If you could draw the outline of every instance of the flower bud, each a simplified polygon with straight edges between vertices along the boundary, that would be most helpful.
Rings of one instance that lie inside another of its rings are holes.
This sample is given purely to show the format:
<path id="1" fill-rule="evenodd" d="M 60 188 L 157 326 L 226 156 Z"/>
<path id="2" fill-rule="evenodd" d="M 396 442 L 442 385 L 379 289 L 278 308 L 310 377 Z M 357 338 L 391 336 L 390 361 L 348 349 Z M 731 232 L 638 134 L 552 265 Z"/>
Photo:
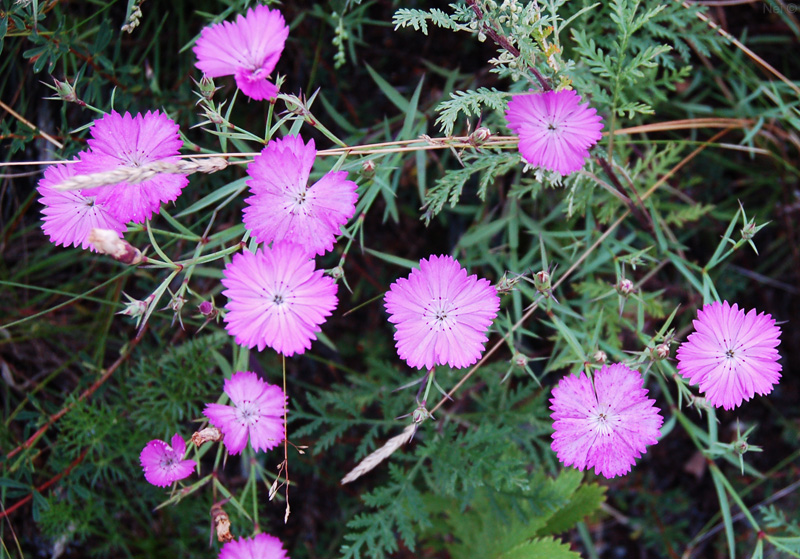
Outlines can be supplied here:
<path id="1" fill-rule="evenodd" d="M 607 355 L 605 352 L 601 350 L 597 350 L 592 356 L 593 361 L 601 365 L 607 362 Z"/>
<path id="2" fill-rule="evenodd" d="M 199 91 L 203 98 L 209 101 L 212 99 L 214 94 L 216 90 L 215 84 L 212 78 L 204 74 L 199 82 L 196 82 L 198 86 Z"/>
<path id="3" fill-rule="evenodd" d="M 548 296 L 552 288 L 551 281 L 551 277 L 548 271 L 543 270 L 536 273 L 533 278 L 536 289 L 540 292 Z"/>
<path id="4" fill-rule="evenodd" d="M 337 266 L 330 269 L 325 270 L 325 275 L 330 275 L 333 279 L 338 280 L 344 276 L 344 272 L 342 266 Z"/>
<path id="5" fill-rule="evenodd" d="M 745 241 L 750 241 L 755 235 L 759 229 L 756 225 L 754 221 L 748 221 L 740 231 L 742 239 Z"/>
<path id="6" fill-rule="evenodd" d="M 372 179 L 375 175 L 376 165 L 374 160 L 367 160 L 362 163 L 360 173 L 363 178 L 368 179 Z"/>
<path id="7" fill-rule="evenodd" d="M 431 413 L 427 410 L 425 406 L 425 401 L 416 408 L 412 414 L 412 419 L 414 424 L 418 425 L 428 419 L 434 419 Z"/>
<path id="8" fill-rule="evenodd" d="M 670 348 L 668 343 L 662 343 L 651 349 L 651 358 L 654 360 L 660 360 L 665 359 L 669 356 L 670 352 Z"/>
<path id="9" fill-rule="evenodd" d="M 179 294 L 174 294 L 176 295 L 172 295 L 170 302 L 161 310 L 171 309 L 174 313 L 172 323 L 173 326 L 176 318 L 177 318 L 180 324 L 182 329 L 184 328 L 182 321 L 181 313 L 182 309 L 186 302 L 185 298 Z"/>
<path id="10" fill-rule="evenodd" d="M 143 301 L 137 300 L 123 292 L 123 294 L 128 300 L 123 310 L 115 313 L 119 315 L 130 316 L 136 320 L 136 326 L 138 327 L 142 319 L 146 313 L 149 306 L 154 300 L 155 296 L 152 294 Z"/>
<path id="11" fill-rule="evenodd" d="M 218 125 L 222 125 L 226 123 L 226 121 L 224 117 L 216 111 L 208 108 L 204 106 L 204 110 L 205 116 L 211 123 Z"/>
<path id="12" fill-rule="evenodd" d="M 288 94 L 283 98 L 287 110 L 291 113 L 300 116 L 305 117 L 309 112 L 304 103 L 298 96 L 292 94 Z"/>
<path id="13" fill-rule="evenodd" d="M 61 82 L 54 78 L 55 87 L 57 96 L 64 101 L 78 104 L 80 106 L 86 106 L 85 102 L 79 99 L 72 85 L 68 82 Z"/>
<path id="14" fill-rule="evenodd" d="M 469 137 L 469 143 L 476 147 L 484 144 L 487 140 L 491 138 L 491 132 L 489 128 L 484 126 L 479 126 Z"/>
<path id="15" fill-rule="evenodd" d="M 512 358 L 512 363 L 518 367 L 523 368 L 528 364 L 529 358 L 524 354 L 520 352 L 516 351 Z"/>
<path id="16" fill-rule="evenodd" d="M 198 310 L 205 318 L 210 320 L 216 318 L 218 311 L 214 304 L 210 301 L 204 301 L 198 306 Z"/>
<path id="17" fill-rule="evenodd" d="M 123 239 L 114 231 L 105 229 L 93 228 L 90 232 L 87 238 L 88 242 L 93 245 L 96 251 L 101 254 L 107 254 L 119 262 L 130 265 L 136 265 L 142 262 L 143 258 L 142 254 L 139 250 Z"/>
<path id="18" fill-rule="evenodd" d="M 634 291 L 634 285 L 632 281 L 626 278 L 621 278 L 619 282 L 616 287 L 617 291 L 622 295 L 626 296 L 630 294 Z"/>

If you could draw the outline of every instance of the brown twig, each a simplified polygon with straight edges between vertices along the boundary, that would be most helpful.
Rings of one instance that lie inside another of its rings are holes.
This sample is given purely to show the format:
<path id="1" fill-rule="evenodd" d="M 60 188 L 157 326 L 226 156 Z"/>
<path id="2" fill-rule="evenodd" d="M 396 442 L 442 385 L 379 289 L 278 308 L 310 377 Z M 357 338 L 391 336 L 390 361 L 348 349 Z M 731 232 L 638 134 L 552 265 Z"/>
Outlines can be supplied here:
<path id="1" fill-rule="evenodd" d="M 85 448 L 82 452 L 75 460 L 73 460 L 67 468 L 46 482 L 35 488 L 36 492 L 40 493 L 59 481 L 61 479 L 69 474 L 85 457 L 89 449 Z M 33 496 L 33 492 L 10 507 L 0 512 L 0 518 L 6 517 L 32 500 Z"/>

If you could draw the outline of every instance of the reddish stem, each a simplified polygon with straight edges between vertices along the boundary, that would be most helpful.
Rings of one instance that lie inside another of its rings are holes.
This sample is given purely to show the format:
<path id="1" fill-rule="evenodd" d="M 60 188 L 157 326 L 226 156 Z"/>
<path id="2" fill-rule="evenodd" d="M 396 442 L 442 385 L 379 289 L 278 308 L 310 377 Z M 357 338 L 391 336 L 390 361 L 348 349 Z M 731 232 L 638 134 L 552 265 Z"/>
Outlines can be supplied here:
<path id="1" fill-rule="evenodd" d="M 79 403 L 91 396 L 94 392 L 108 380 L 115 371 L 131 354 L 133 350 L 142 338 L 145 329 L 143 329 L 129 344 L 126 352 L 118 358 L 100 378 L 80 395 L 76 401 L 71 404 L 65 406 L 60 410 L 48 418 L 47 422 L 23 443 L 15 448 L 7 454 L 6 459 L 10 459 L 21 451 L 30 448 L 50 427 Z"/>
<path id="2" fill-rule="evenodd" d="M 71 472 L 76 466 L 82 462 L 88 452 L 88 448 L 83 450 L 81 454 L 63 471 L 46 482 L 35 488 L 35 491 L 40 493 L 56 483 Z M 7 509 L 0 511 L 0 518 L 6 517 L 32 500 L 33 496 L 33 493 L 31 493 Z"/>

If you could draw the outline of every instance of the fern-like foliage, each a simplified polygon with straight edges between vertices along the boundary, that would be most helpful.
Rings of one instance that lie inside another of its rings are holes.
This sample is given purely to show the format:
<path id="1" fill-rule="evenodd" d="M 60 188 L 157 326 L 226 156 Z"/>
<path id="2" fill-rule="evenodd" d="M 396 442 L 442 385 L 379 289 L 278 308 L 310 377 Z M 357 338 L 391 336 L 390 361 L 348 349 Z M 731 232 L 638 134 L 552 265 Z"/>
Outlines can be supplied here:
<path id="1" fill-rule="evenodd" d="M 445 29 L 450 29 L 455 31 L 464 29 L 463 22 L 454 16 L 436 8 L 426 11 L 415 9 L 399 8 L 393 17 L 393 23 L 396 29 L 410 27 L 421 32 L 426 35 L 428 34 L 428 22 Z"/>
<path id="2" fill-rule="evenodd" d="M 465 187 L 470 179 L 477 175 L 476 194 L 482 201 L 485 197 L 488 189 L 496 177 L 504 175 L 519 165 L 519 156 L 511 153 L 476 152 L 478 153 L 467 154 L 461 159 L 467 165 L 461 169 L 447 171 L 444 175 L 437 180 L 435 186 L 427 193 L 423 218 L 427 223 L 442 210 L 445 204 L 449 202 L 451 206 L 457 205 Z"/>
<path id="3" fill-rule="evenodd" d="M 507 94 L 492 88 L 479 88 L 475 90 L 459 91 L 451 94 L 451 99 L 440 104 L 436 109 L 440 114 L 436 121 L 444 135 L 451 136 L 456 122 L 460 115 L 467 117 L 479 115 L 487 108 L 493 110 L 501 110 L 505 108 Z"/>

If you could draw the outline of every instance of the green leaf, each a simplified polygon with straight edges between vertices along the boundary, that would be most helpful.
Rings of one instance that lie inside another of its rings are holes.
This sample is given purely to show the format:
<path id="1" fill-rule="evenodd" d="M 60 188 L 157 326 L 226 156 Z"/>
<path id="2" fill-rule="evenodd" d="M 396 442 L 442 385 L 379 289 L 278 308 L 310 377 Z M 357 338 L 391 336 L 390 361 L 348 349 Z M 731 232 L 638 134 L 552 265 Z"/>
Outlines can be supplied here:
<path id="1" fill-rule="evenodd" d="M 2 52 L 4 39 L 7 32 L 8 26 L 8 20 L 9 18 L 7 14 L 0 20 L 0 55 Z"/>
<path id="2" fill-rule="evenodd" d="M 582 485 L 575 493 L 568 504 L 556 512 L 548 521 L 544 528 L 537 533 L 541 535 L 550 534 L 559 534 L 573 528 L 576 523 L 598 510 L 600 506 L 605 500 L 605 495 L 606 487 L 593 483 L 592 484 Z"/>
<path id="3" fill-rule="evenodd" d="M 515 547 L 507 552 L 497 556 L 497 559 L 582 559 L 578 553 L 571 551 L 569 545 L 556 540 L 552 538 L 543 538 L 534 540 L 519 545 Z"/>

